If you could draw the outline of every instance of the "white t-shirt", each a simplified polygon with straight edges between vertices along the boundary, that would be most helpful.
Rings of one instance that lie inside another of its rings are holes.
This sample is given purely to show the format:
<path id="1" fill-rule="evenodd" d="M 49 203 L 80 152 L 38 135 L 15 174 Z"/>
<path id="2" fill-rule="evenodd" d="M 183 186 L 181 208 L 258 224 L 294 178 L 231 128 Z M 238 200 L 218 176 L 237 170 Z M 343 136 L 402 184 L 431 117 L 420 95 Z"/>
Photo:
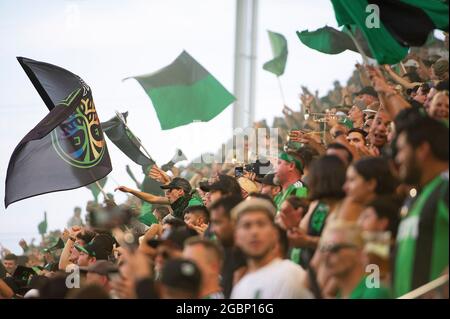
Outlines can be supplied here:
<path id="1" fill-rule="evenodd" d="M 234 299 L 308 299 L 312 298 L 312 294 L 304 287 L 302 282 L 306 273 L 300 266 L 287 259 L 283 260 L 278 258 L 256 271 L 245 275 L 235 286 L 232 291 L 231 298 Z"/>

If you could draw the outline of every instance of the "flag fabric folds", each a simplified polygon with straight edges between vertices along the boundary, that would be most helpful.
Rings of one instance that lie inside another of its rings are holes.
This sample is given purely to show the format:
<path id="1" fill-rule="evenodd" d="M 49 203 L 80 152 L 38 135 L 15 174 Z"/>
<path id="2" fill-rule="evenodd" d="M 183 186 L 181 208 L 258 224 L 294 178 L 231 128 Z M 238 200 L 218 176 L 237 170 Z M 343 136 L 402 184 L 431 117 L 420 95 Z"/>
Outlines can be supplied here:
<path id="1" fill-rule="evenodd" d="M 140 84 L 152 101 L 162 130 L 170 129 L 198 121 L 208 121 L 214 118 L 235 100 L 234 96 L 224 88 L 222 84 L 202 66 L 190 55 L 184 50 L 171 64 L 153 73 L 134 77 Z"/>
<path id="2" fill-rule="evenodd" d="M 73 189 L 88 185 L 106 176 L 112 169 L 107 147 L 96 111 L 90 87 L 78 76 L 64 69 L 54 65 L 25 58 L 18 57 L 19 62 L 50 111 L 20 142 L 14 150 L 9 162 L 5 186 L 5 207 L 16 201 L 42 194 L 58 191 Z"/>
<path id="3" fill-rule="evenodd" d="M 122 113 L 122 117 L 123 121 L 120 119 L 116 116 L 108 121 L 101 124 L 103 130 L 110 140 L 126 155 L 132 160 L 139 165 L 144 166 L 153 165 L 154 161 L 142 153 L 140 149 L 140 143 L 138 139 L 127 127 L 124 122 L 128 116 L 128 112 L 124 112 L 126 113 Z"/>
<path id="4" fill-rule="evenodd" d="M 47 214 L 48 213 L 44 212 L 44 220 L 39 223 L 38 226 L 38 231 L 40 235 L 44 235 L 46 234 L 48 225 L 47 220 Z"/>
<path id="5" fill-rule="evenodd" d="M 374 58 L 381 64 L 394 64 L 399 62 L 407 55 L 409 46 L 419 46 L 424 44 L 430 32 L 436 28 L 446 31 L 448 30 L 448 4 L 438 0 L 331 0 L 332 2 L 337 22 L 339 26 L 347 25 L 353 30 L 360 29 L 364 35 L 367 41 Z M 367 10 L 369 4 L 377 6 L 379 13 L 379 27 L 375 27 L 367 23 L 371 10 Z"/>
<path id="6" fill-rule="evenodd" d="M 274 58 L 263 65 L 263 69 L 272 73 L 278 76 L 280 76 L 284 73 L 286 65 L 288 53 L 287 40 L 282 34 L 270 31 L 268 31 L 269 38 Z"/>
<path id="7" fill-rule="evenodd" d="M 326 54 L 338 54 L 348 50 L 350 50 L 358 53 L 358 51 L 348 32 L 340 31 L 328 26 L 326 26 L 313 31 L 305 30 L 300 32 L 296 32 L 299 39 L 302 43 L 310 48 Z M 364 38 L 360 32 L 356 32 L 355 37 L 361 45 L 365 54 L 371 57 L 371 53 Z"/>

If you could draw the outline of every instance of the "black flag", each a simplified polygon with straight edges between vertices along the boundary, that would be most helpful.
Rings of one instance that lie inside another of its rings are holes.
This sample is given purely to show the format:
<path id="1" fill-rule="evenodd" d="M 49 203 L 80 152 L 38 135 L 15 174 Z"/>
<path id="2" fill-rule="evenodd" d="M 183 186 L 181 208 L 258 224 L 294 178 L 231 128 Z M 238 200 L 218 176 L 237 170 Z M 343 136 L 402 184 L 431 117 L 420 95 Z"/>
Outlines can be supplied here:
<path id="1" fill-rule="evenodd" d="M 138 139 L 127 127 L 124 123 L 129 113 L 127 112 L 121 114 L 123 121 L 116 116 L 108 121 L 101 124 L 103 130 L 110 140 L 126 155 L 132 160 L 136 163 L 142 166 L 147 166 L 155 164 L 154 161 L 143 154 L 140 149 L 140 143 Z"/>
<path id="2" fill-rule="evenodd" d="M 96 111 L 90 87 L 78 76 L 58 66 L 25 58 L 18 57 L 19 62 L 50 111 L 45 118 L 22 139 L 15 149 L 10 159 L 6 178 L 5 203 L 6 207 L 14 202 L 38 195 L 58 191 L 73 189 L 88 185 L 106 176 L 112 169 L 107 147 Z"/>

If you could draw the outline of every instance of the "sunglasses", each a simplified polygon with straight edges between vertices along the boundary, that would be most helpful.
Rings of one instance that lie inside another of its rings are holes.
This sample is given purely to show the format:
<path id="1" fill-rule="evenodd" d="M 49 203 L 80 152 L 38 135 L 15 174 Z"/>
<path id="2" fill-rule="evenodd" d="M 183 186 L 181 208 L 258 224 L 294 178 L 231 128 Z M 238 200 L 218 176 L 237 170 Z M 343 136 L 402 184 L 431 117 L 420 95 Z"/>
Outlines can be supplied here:
<path id="1" fill-rule="evenodd" d="M 335 254 L 339 252 L 340 250 L 348 248 L 352 249 L 356 249 L 357 247 L 356 245 L 348 243 L 344 243 L 340 244 L 327 244 L 320 247 L 320 251 L 323 253 L 329 252 L 327 253 Z"/>

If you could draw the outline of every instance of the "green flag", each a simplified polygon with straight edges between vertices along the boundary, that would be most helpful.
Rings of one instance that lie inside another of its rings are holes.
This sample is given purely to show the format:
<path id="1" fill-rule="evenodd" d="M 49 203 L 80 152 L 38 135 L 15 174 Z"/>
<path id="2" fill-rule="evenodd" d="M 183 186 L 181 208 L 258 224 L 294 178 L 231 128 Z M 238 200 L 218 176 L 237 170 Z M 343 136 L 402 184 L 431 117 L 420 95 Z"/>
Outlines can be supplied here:
<path id="1" fill-rule="evenodd" d="M 98 196 L 101 192 L 100 188 L 98 187 L 97 183 L 93 183 L 88 185 L 85 187 L 89 188 L 93 195 L 95 202 L 98 202 Z M 107 181 L 107 177 L 103 178 L 98 181 L 103 189 Z"/>
<path id="2" fill-rule="evenodd" d="M 268 31 L 271 46 L 274 58 L 263 65 L 263 69 L 272 73 L 280 77 L 284 72 L 286 64 L 288 53 L 287 42 L 285 37 L 281 34 L 270 31 Z"/>
<path id="3" fill-rule="evenodd" d="M 224 88 L 222 84 L 193 58 L 184 50 L 176 59 L 173 63 L 153 73 L 134 77 L 141 85 L 152 101 L 154 107 L 162 129 L 166 130 L 198 121 L 208 121 L 212 119 L 220 113 L 235 100 L 234 96 Z"/>
<path id="4" fill-rule="evenodd" d="M 40 235 L 45 235 L 47 231 L 47 215 L 45 211 L 44 214 L 44 220 L 38 224 L 38 230 Z"/>
<path id="5" fill-rule="evenodd" d="M 326 54 L 338 54 L 343 52 L 346 50 L 350 50 L 358 53 L 358 51 L 348 32 L 340 31 L 328 26 L 326 26 L 313 31 L 304 30 L 300 32 L 296 32 L 298 37 L 302 43 L 310 48 Z M 356 32 L 355 37 L 362 47 L 365 54 L 371 57 L 371 53 L 364 38 L 360 32 Z"/>
<path id="6" fill-rule="evenodd" d="M 331 0 L 333 5 L 336 18 L 339 26 L 345 25 L 350 27 L 353 32 L 358 29 L 362 31 L 367 41 L 374 58 L 381 64 L 394 64 L 402 60 L 407 55 L 409 46 L 419 46 L 425 43 L 429 33 L 436 28 L 444 30 L 448 30 L 448 5 L 442 1 L 438 0 L 400 0 L 396 1 L 374 0 L 369 1 L 365 0 Z M 373 10 L 374 6 L 368 7 L 370 1 L 370 5 L 376 5 L 377 11 Z"/>

